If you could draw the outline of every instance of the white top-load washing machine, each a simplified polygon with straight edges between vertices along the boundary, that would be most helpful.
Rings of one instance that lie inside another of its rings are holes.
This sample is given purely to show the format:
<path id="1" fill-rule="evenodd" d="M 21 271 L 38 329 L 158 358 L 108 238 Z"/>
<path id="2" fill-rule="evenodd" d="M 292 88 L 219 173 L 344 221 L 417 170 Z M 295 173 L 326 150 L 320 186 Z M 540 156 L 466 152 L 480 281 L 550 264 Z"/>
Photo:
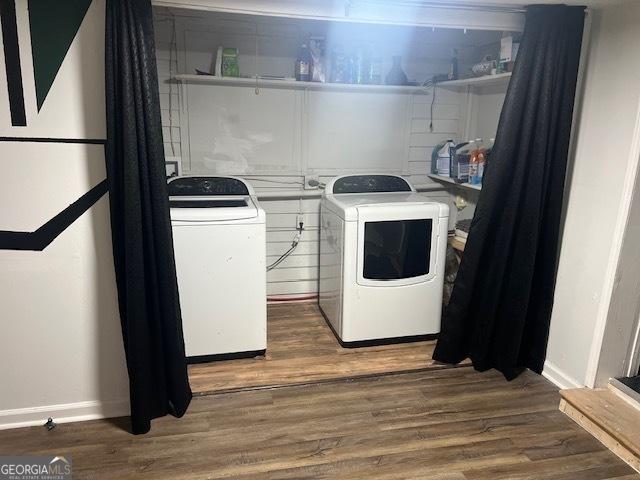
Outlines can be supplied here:
<path id="1" fill-rule="evenodd" d="M 222 359 L 264 355 L 266 348 L 266 240 L 265 211 L 259 207 L 253 188 L 238 177 L 182 176 L 171 178 L 168 182 L 175 257 L 186 353 L 190 363 Z"/>
<path id="2" fill-rule="evenodd" d="M 327 184 L 321 204 L 321 226 L 319 304 L 324 315 L 342 345 L 347 347 L 418 340 L 440 332 L 443 286 L 448 226 L 449 205 L 433 201 L 419 193 L 403 177 L 391 175 L 346 175 L 334 179 Z"/>

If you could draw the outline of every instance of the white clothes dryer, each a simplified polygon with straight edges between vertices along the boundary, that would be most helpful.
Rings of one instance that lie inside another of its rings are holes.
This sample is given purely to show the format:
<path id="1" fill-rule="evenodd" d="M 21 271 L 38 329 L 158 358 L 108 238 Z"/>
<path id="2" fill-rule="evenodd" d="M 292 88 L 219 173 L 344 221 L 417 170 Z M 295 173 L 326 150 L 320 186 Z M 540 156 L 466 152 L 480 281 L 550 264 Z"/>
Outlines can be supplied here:
<path id="1" fill-rule="evenodd" d="M 421 340 L 440 331 L 445 260 L 448 228 L 449 205 L 433 201 L 416 191 L 405 178 L 392 175 L 345 175 L 334 179 L 326 185 L 321 205 L 321 219 L 319 305 L 328 323 L 343 346 L 347 347 Z"/>

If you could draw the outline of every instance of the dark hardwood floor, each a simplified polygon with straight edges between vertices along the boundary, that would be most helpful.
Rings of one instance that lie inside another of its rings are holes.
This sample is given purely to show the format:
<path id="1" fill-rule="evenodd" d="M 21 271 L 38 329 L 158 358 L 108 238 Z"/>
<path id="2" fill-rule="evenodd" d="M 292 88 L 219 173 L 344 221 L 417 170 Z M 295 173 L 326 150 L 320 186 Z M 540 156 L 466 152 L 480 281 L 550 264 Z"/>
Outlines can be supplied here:
<path id="1" fill-rule="evenodd" d="M 135 437 L 123 430 L 124 419 L 60 425 L 52 431 L 37 427 L 0 432 L 0 454 L 72 455 L 75 479 L 215 479 L 222 478 L 257 479 L 395 479 L 483 480 L 518 479 L 555 480 L 638 479 L 634 471 L 558 410 L 559 397 L 556 389 L 541 377 L 528 372 L 510 383 L 494 372 L 479 373 L 465 367 L 308 385 L 195 397 L 188 413 L 181 419 L 167 417 L 154 421 L 151 433 Z"/>
<path id="2" fill-rule="evenodd" d="M 268 343 L 266 356 L 253 359 L 240 359 L 192 365 L 188 368 L 192 390 L 196 393 L 207 393 L 270 386 L 275 386 L 325 381 L 340 378 L 350 378 L 394 372 L 413 371 L 435 368 L 451 368 L 445 365 L 435 363 L 431 358 L 435 342 L 429 341 L 361 348 L 342 348 L 323 318 L 316 303 L 268 305 Z"/>

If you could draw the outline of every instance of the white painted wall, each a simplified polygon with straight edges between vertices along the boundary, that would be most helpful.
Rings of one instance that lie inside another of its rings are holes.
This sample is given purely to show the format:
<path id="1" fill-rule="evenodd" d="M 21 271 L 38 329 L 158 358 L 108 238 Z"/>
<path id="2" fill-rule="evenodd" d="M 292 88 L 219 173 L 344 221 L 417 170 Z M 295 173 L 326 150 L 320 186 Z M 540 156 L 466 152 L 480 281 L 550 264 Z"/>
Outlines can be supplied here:
<path id="1" fill-rule="evenodd" d="M 591 353 L 599 351 L 615 278 L 629 198 L 623 196 L 624 186 L 635 178 L 633 167 L 638 160 L 637 153 L 632 151 L 640 98 L 640 63 L 632 61 L 625 52 L 637 51 L 640 46 L 640 4 L 632 1 L 598 11 L 592 11 L 591 41 L 585 73 L 581 112 L 576 127 L 576 147 L 572 173 L 568 181 L 568 204 L 562 241 L 545 374 L 561 386 L 593 385 L 596 364 L 590 367 Z"/>
<path id="2" fill-rule="evenodd" d="M 638 375 L 638 363 L 631 353 L 635 349 L 640 347 L 638 335 L 638 320 L 640 316 L 640 257 L 637 252 L 640 239 L 640 192 L 638 179 L 639 169 L 634 176 L 630 175 L 629 190 L 633 189 L 632 197 L 626 219 L 626 225 L 616 269 L 615 278 L 606 320 L 605 330 L 602 336 L 602 344 L 599 349 L 597 363 L 595 357 L 591 362 L 591 368 L 595 368 L 595 384 L 600 385 L 606 384 L 610 378 Z M 640 144 L 636 144 L 635 147 L 637 159 Z M 592 355 L 598 346 L 595 342 L 592 348 Z M 640 124 L 637 131 L 640 133 Z M 623 208 L 622 215 L 626 213 Z"/>
<path id="3" fill-rule="evenodd" d="M 0 250 L 0 295 L 2 307 L 2 346 L 0 350 L 0 428 L 44 423 L 49 415 L 60 421 L 128 414 L 128 386 L 117 304 L 110 231 L 108 197 L 104 196 L 42 252 Z M 28 127 L 10 127 L 3 53 L 0 48 L 0 136 L 79 138 L 105 138 L 104 81 L 104 0 L 94 0 L 54 82 L 40 113 L 36 108 L 28 23 L 27 0 L 19 0 L 17 9 Z M 87 145 L 17 142 L 0 142 L 0 156 L 3 160 L 3 174 L 0 178 L 0 230 L 33 231 L 106 178 L 103 146 Z"/>
<path id="4" fill-rule="evenodd" d="M 262 88 L 257 95 L 252 85 L 242 87 L 205 84 L 171 84 L 171 72 L 194 73 L 194 69 L 209 70 L 218 45 L 239 47 L 241 74 L 293 75 L 294 59 L 298 48 L 311 34 L 326 36 L 329 52 L 339 44 L 349 53 L 359 45 L 373 44 L 383 61 L 383 76 L 390 69 L 392 55 L 402 55 L 404 68 L 410 79 L 424 80 L 447 71 L 452 49 L 459 49 L 462 73 L 472 61 L 478 45 L 497 42 L 499 33 L 455 30 L 362 25 L 158 9 L 156 13 L 156 31 L 166 153 L 182 155 L 184 173 L 238 175 L 248 178 L 258 193 L 279 190 L 301 191 L 305 173 L 319 175 L 325 181 L 335 175 L 361 171 L 388 172 L 406 175 L 415 184 L 430 184 L 435 191 L 428 193 L 432 198 L 449 203 L 454 213 L 451 191 L 427 178 L 433 146 L 443 140 L 465 138 L 467 98 L 464 91 L 438 88 L 434 109 L 434 132 L 429 132 L 431 91 L 420 94 L 313 91 Z M 268 295 L 317 293 L 318 231 L 319 199 L 298 200 L 261 200 L 267 214 L 268 262 L 274 261 L 291 246 L 297 214 L 304 215 L 305 229 L 301 243 L 295 253 L 268 274 Z M 480 132 L 495 131 L 505 91 L 484 90 L 475 95 L 471 122 L 473 139 Z M 460 213 L 471 217 L 477 195 L 469 195 L 470 206 Z M 179 110 L 169 119 L 169 97 Z M 451 228 L 455 223 L 455 215 L 451 216 Z M 178 98 L 168 95 L 178 91 Z M 482 128 L 475 128 L 479 118 Z"/>

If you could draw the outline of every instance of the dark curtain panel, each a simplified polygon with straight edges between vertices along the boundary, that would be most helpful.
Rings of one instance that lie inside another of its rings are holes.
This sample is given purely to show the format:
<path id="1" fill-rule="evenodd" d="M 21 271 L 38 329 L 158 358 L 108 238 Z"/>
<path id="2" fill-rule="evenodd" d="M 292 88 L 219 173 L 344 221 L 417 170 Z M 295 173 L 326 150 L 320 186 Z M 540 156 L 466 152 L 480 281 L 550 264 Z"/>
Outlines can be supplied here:
<path id="1" fill-rule="evenodd" d="M 108 0 L 106 14 L 106 74 L 107 130 L 106 157 L 110 200 L 113 250 L 124 344 L 129 375 L 132 431 L 137 434 L 149 431 L 151 419 L 170 414 L 182 416 L 189 405 L 191 393 L 188 381 L 173 249 L 166 183 L 151 5 L 149 0 Z"/>
<path id="2" fill-rule="evenodd" d="M 565 176 L 584 18 L 584 8 L 552 5 L 527 7 L 525 28 L 518 56 L 501 115 L 494 148 L 488 167 L 450 302 L 443 319 L 442 331 L 433 358 L 444 363 L 457 363 L 470 356 L 477 370 L 496 368 L 508 379 L 515 378 L 525 367 L 541 373 L 545 357 L 557 266 L 559 233 Z"/>

